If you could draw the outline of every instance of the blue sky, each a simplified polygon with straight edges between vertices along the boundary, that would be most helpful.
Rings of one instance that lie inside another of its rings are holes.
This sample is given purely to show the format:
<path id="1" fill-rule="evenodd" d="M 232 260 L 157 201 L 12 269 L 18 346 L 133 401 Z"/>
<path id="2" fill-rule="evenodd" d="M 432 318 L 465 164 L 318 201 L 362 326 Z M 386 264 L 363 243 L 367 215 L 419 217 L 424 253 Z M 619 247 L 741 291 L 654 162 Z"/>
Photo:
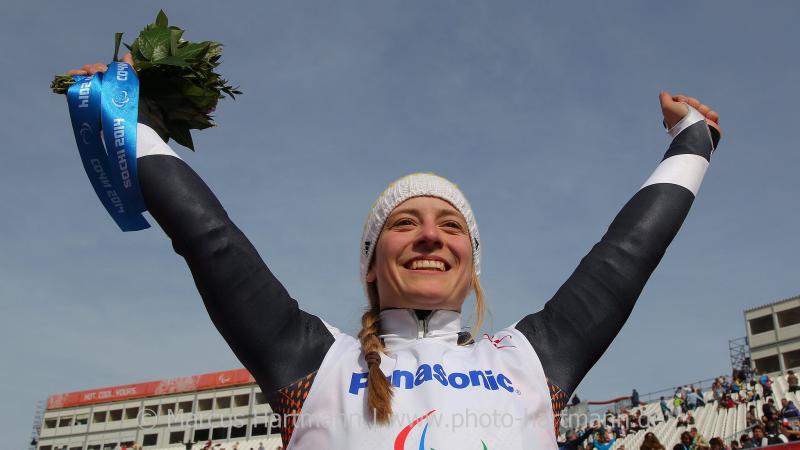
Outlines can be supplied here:
<path id="1" fill-rule="evenodd" d="M 800 123 L 796 21 L 800 6 L 795 2 L 533 2 L 238 2 L 234 6 L 208 1 L 64 3 L 9 0 L 0 19 L 4 47 L 1 120 L 0 200 L 6 213 L 0 224 L 0 358 L 2 362 L 0 433 L 6 442 L 27 441 L 36 401 L 54 393 L 226 369 L 240 366 L 208 318 L 186 268 L 159 229 L 122 234 L 103 210 L 83 172 L 72 136 L 65 101 L 48 90 L 53 75 L 83 64 L 111 59 L 115 31 L 125 31 L 127 43 L 163 6 L 173 23 L 186 29 L 189 40 L 218 40 L 226 45 L 221 72 L 245 92 L 237 101 L 224 100 L 216 112 L 219 127 L 194 134 L 197 153 L 177 150 L 201 174 L 303 308 L 348 331 L 355 330 L 364 302 L 358 279 L 358 240 L 370 203 L 389 182 L 409 172 L 432 171 L 458 182 L 473 205 L 483 240 L 483 283 L 493 314 L 485 328 L 501 328 L 542 307 L 658 163 L 669 141 L 660 124 L 658 90 L 694 95 L 720 112 L 724 138 L 688 220 L 650 281 L 626 327 L 577 390 L 582 398 L 605 399 L 637 389 L 643 393 L 729 372 L 727 340 L 744 335 L 743 309 L 800 294 L 800 214 L 797 207 L 799 154 L 792 130 Z"/>

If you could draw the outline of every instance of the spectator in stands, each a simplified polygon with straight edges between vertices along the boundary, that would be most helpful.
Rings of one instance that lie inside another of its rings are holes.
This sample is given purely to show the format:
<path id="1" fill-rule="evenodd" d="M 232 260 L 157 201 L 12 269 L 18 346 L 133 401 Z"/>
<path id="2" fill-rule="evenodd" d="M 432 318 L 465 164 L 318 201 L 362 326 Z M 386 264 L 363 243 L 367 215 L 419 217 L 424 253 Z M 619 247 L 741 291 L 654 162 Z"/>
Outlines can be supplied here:
<path id="1" fill-rule="evenodd" d="M 785 435 L 781 433 L 780 427 L 776 421 L 772 420 L 766 423 L 764 429 L 765 436 L 768 445 L 774 445 L 778 444 L 787 443 L 788 439 Z"/>
<path id="2" fill-rule="evenodd" d="M 773 421 L 778 417 L 779 413 L 777 409 L 774 404 L 774 398 L 769 398 L 767 402 L 762 405 L 763 418 L 762 419 L 765 423 L 769 421 Z"/>
<path id="3" fill-rule="evenodd" d="M 722 379 L 722 386 L 723 392 L 727 394 L 731 393 L 732 388 L 731 387 L 731 383 L 725 378 L 723 377 L 719 377 Z"/>
<path id="4" fill-rule="evenodd" d="M 627 433 L 627 426 L 626 422 L 619 420 L 617 420 L 614 427 L 612 428 L 612 432 L 614 436 L 621 437 L 625 437 Z"/>
<path id="5" fill-rule="evenodd" d="M 735 404 L 733 400 L 729 394 L 726 394 L 724 400 L 724 405 L 726 409 L 731 409 L 735 407 Z"/>
<path id="6" fill-rule="evenodd" d="M 616 435 L 613 435 L 613 432 L 610 434 L 614 437 L 609 437 L 609 432 L 600 432 L 595 439 L 593 448 L 597 450 L 609 450 L 613 445 L 616 440 Z"/>
<path id="7" fill-rule="evenodd" d="M 759 384 L 761 384 L 764 398 L 768 398 L 768 397 L 772 396 L 772 386 L 773 382 L 772 378 L 768 376 L 767 372 L 763 372 L 759 379 Z"/>
<path id="8" fill-rule="evenodd" d="M 755 448 L 767 446 L 767 439 L 764 435 L 764 430 L 761 425 L 757 425 L 753 427 L 752 434 L 753 432 L 752 447 L 750 448 Z"/>
<path id="9" fill-rule="evenodd" d="M 628 424 L 629 417 L 628 410 L 625 408 L 621 408 L 619 413 L 616 418 L 618 423 Z"/>
<path id="10" fill-rule="evenodd" d="M 721 438 L 717 437 L 715 437 L 709 440 L 709 442 L 710 450 L 726 450 L 724 443 Z"/>
<path id="11" fill-rule="evenodd" d="M 694 410 L 698 405 L 698 401 L 701 400 L 697 393 L 692 390 L 690 390 L 687 394 L 686 399 L 687 409 L 690 411 Z"/>
<path id="12" fill-rule="evenodd" d="M 641 411 L 637 410 L 633 415 L 629 415 L 628 424 L 627 428 L 628 432 L 633 434 L 636 433 L 642 429 L 641 422 Z"/>
<path id="13" fill-rule="evenodd" d="M 690 433 L 685 431 L 680 434 L 680 442 L 673 447 L 673 450 L 692 450 L 691 447 L 692 441 L 692 437 Z"/>
<path id="14" fill-rule="evenodd" d="M 788 391 L 790 392 L 794 392 L 800 389 L 798 385 L 798 378 L 792 370 L 789 370 L 788 373 L 787 377 Z"/>
<path id="15" fill-rule="evenodd" d="M 673 415 L 676 417 L 680 415 L 683 411 L 682 410 L 683 401 L 679 393 L 676 393 L 675 397 L 673 399 Z"/>
<path id="16" fill-rule="evenodd" d="M 730 444 L 729 449 L 730 450 L 741 450 L 741 446 L 739 442 L 735 439 L 733 439 Z"/>
<path id="17" fill-rule="evenodd" d="M 720 383 L 719 379 L 715 379 L 711 387 L 712 392 L 714 401 L 718 403 L 719 404 L 722 400 L 724 393 L 721 382 Z"/>
<path id="18" fill-rule="evenodd" d="M 743 434 L 740 438 L 741 449 L 750 449 L 754 448 L 753 441 L 749 435 L 747 434 Z"/>
<path id="19" fill-rule="evenodd" d="M 691 412 L 688 412 L 686 418 L 688 426 L 689 425 L 694 425 L 695 423 L 695 419 L 692 414 Z"/>
<path id="20" fill-rule="evenodd" d="M 782 423 L 781 432 L 783 434 L 791 441 L 796 441 L 800 440 L 800 430 L 797 429 L 797 426 L 793 426 L 787 419 L 783 419 Z M 794 423 L 797 424 L 797 422 Z"/>
<path id="21" fill-rule="evenodd" d="M 630 424 L 627 429 L 632 433 L 636 433 L 647 428 L 647 416 L 642 415 L 642 409 L 637 409 L 636 411 L 630 419 Z"/>
<path id="22" fill-rule="evenodd" d="M 632 407 L 636 407 L 640 405 L 640 401 L 639 394 L 635 388 L 632 390 L 631 399 Z"/>
<path id="23" fill-rule="evenodd" d="M 697 431 L 699 430 L 695 427 L 691 427 L 690 434 L 692 438 L 691 446 L 692 450 L 706 450 L 710 447 L 709 443 L 704 436 Z"/>
<path id="24" fill-rule="evenodd" d="M 688 425 L 688 422 L 686 418 L 687 417 L 681 416 L 677 418 L 677 422 L 676 427 L 678 428 L 683 427 Z"/>
<path id="25" fill-rule="evenodd" d="M 647 432 L 644 437 L 644 439 L 641 445 L 639 450 L 666 450 L 662 443 L 659 440 L 655 434 L 651 432 Z"/>
<path id="26" fill-rule="evenodd" d="M 668 406 L 664 396 L 660 396 L 660 408 L 665 422 L 669 420 L 671 413 L 670 415 L 670 410 Z"/>
<path id="27" fill-rule="evenodd" d="M 258 450 L 265 450 L 265 448 L 261 442 L 259 442 L 259 445 Z"/>
<path id="28" fill-rule="evenodd" d="M 187 440 L 184 444 L 185 448 L 185 450 L 192 450 L 193 446 L 196 442 L 192 442 L 191 440 Z"/>
<path id="29" fill-rule="evenodd" d="M 760 393 L 756 390 L 756 385 L 757 387 L 758 383 L 756 380 L 752 380 L 750 384 L 751 388 L 753 392 L 752 401 L 757 401 L 761 399 L 761 397 Z"/>
<path id="30" fill-rule="evenodd" d="M 793 402 L 785 398 L 781 399 L 782 407 L 780 414 L 780 419 L 787 419 L 800 417 L 800 410 L 795 406 Z"/>
<path id="31" fill-rule="evenodd" d="M 605 414 L 605 425 L 608 426 L 613 426 L 614 422 L 614 413 L 609 409 L 608 409 Z"/>
<path id="32" fill-rule="evenodd" d="M 746 364 L 743 364 L 741 369 L 739 372 L 739 376 L 743 384 L 747 383 L 752 380 L 753 375 L 753 371 L 749 363 L 749 357 Z"/>
<path id="33" fill-rule="evenodd" d="M 698 388 L 694 391 L 698 397 L 697 402 L 697 407 L 700 407 L 705 406 L 704 396 L 701 389 L 699 388 Z"/>
<path id="34" fill-rule="evenodd" d="M 586 430 L 579 434 L 572 430 L 568 432 L 565 438 L 565 442 L 557 442 L 559 450 L 578 450 L 582 443 L 591 435 L 599 430 L 596 428 L 590 428 L 592 427 L 586 429 Z"/>
<path id="35" fill-rule="evenodd" d="M 739 377 L 739 372 L 735 370 L 734 371 L 733 380 L 731 384 L 731 392 L 734 393 L 738 393 L 742 390 L 743 386 L 743 382 L 742 381 Z"/>
<path id="36" fill-rule="evenodd" d="M 750 405 L 748 410 L 746 414 L 746 424 L 748 428 L 750 428 L 760 424 L 759 418 L 758 418 L 755 405 Z"/>

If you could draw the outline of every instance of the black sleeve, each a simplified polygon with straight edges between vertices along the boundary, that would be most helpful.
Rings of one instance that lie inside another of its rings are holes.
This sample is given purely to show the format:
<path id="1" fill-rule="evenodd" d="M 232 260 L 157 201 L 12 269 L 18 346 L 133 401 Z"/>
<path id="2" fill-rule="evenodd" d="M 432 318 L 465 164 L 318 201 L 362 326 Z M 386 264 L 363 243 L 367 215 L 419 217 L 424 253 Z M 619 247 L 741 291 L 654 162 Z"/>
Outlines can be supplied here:
<path id="1" fill-rule="evenodd" d="M 230 219 L 214 195 L 198 175 L 181 159 L 167 155 L 151 155 L 138 158 L 140 185 L 147 208 L 172 241 L 174 250 L 186 260 L 212 321 L 244 366 L 249 370 L 265 393 L 274 392 L 317 370 L 334 339 L 320 318 L 302 311 L 267 267 L 254 247 Z"/>
<path id="2" fill-rule="evenodd" d="M 683 222 L 694 200 L 694 193 L 682 185 L 663 182 L 642 187 L 627 203 L 617 215 L 602 238 L 581 261 L 575 271 L 546 304 L 543 310 L 525 317 L 516 326 L 530 341 L 541 361 L 547 377 L 555 410 L 564 407 L 560 404 L 556 408 L 556 397 L 566 400 L 614 339 L 629 316 L 641 291 Z M 670 158 L 688 154 L 702 156 L 708 162 L 720 135 L 702 120 L 686 128 L 674 139 L 661 164 Z"/>

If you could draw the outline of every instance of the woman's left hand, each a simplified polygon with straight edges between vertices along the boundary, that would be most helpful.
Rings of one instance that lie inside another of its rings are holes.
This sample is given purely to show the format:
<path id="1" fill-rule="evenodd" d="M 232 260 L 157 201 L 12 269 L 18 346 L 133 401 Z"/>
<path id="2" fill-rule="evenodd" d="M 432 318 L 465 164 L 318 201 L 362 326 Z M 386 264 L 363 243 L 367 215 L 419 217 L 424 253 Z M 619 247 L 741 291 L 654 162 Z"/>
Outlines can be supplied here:
<path id="1" fill-rule="evenodd" d="M 662 111 L 667 128 L 670 128 L 679 122 L 688 112 L 687 104 L 691 106 L 704 115 L 706 121 L 709 126 L 713 127 L 722 135 L 721 129 L 719 125 L 719 114 L 714 111 L 708 106 L 701 103 L 697 98 L 681 95 L 671 96 L 667 91 L 662 91 L 659 96 Z"/>

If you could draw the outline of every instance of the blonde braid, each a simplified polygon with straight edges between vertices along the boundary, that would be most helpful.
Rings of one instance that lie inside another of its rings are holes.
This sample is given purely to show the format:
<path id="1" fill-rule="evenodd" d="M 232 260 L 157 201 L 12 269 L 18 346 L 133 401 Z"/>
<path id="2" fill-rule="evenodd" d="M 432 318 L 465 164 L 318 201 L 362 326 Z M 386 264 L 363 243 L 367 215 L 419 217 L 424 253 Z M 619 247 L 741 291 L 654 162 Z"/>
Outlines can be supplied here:
<path id="1" fill-rule="evenodd" d="M 379 337 L 379 314 L 380 310 L 377 301 L 370 301 L 371 307 L 362 316 L 362 328 L 358 335 L 368 365 L 367 398 L 368 405 L 377 423 L 382 424 L 388 423 L 392 413 L 392 398 L 393 394 L 392 387 L 380 368 L 380 353 L 385 349 Z M 374 289 L 374 285 L 369 287 Z"/>

